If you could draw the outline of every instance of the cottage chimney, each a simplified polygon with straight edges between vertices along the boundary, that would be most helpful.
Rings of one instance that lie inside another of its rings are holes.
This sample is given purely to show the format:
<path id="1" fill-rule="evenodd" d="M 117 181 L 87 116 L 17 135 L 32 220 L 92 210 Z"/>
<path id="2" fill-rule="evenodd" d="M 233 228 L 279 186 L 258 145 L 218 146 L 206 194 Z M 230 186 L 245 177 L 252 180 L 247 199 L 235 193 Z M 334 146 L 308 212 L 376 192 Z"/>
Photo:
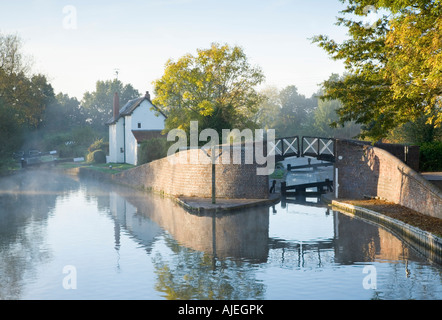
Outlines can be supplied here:
<path id="1" fill-rule="evenodd" d="M 118 118 L 120 109 L 119 104 L 119 97 L 117 92 L 115 92 L 113 102 L 113 117 L 115 121 Z"/>
<path id="2" fill-rule="evenodd" d="M 147 98 L 150 102 L 151 99 L 149 91 L 146 91 L 145 98 Z"/>

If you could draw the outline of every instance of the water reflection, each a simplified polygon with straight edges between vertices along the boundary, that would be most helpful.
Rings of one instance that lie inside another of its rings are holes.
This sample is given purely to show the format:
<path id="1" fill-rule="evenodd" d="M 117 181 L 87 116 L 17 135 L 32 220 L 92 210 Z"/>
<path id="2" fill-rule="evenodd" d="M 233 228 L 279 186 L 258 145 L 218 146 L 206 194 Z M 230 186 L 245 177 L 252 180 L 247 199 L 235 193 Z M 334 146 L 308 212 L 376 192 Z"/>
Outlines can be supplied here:
<path id="1" fill-rule="evenodd" d="M 337 239 L 335 247 L 336 251 L 335 255 L 337 263 L 344 264 L 353 264 L 359 262 L 368 262 L 380 260 L 396 261 L 413 260 L 418 261 L 423 259 L 413 250 L 410 250 L 405 244 L 392 234 L 381 228 L 375 225 L 370 225 L 365 222 L 343 214 L 337 214 L 339 218 L 336 229 L 337 235 Z"/>
<path id="2" fill-rule="evenodd" d="M 114 192 L 111 196 L 111 203 L 121 201 L 119 208 L 125 212 L 126 221 L 129 219 L 128 211 L 136 213 L 137 221 L 149 220 L 169 232 L 165 242 L 174 254 L 170 256 L 157 252 L 153 257 L 157 275 L 156 289 L 170 299 L 265 299 L 266 285 L 257 279 L 256 272 L 266 265 L 276 265 L 280 268 L 295 270 L 316 270 L 364 264 L 374 262 L 399 264 L 404 276 L 409 277 L 411 273 L 408 262 L 424 262 L 425 258 L 396 237 L 378 226 L 331 210 L 314 199 L 303 200 L 302 205 L 292 201 L 286 201 L 271 208 L 256 208 L 228 214 L 201 216 L 189 213 L 170 199 L 158 197 L 150 197 Z M 147 234 L 133 233 L 140 243 L 148 243 L 147 248 L 162 231 L 158 228 L 139 228 Z M 441 276 L 434 281 L 436 296 L 440 296 Z M 382 297 L 389 298 L 374 292 L 376 298 Z M 242 279 L 238 284 L 232 279 Z M 417 275 L 421 272 L 417 267 Z M 398 279 L 392 278 L 393 283 Z"/>
<path id="3" fill-rule="evenodd" d="M 61 175 L 48 175 L 42 171 L 1 180 L 0 189 L 0 299 L 19 299 L 25 297 L 61 298 L 67 294 L 59 282 L 51 283 L 51 272 L 60 272 L 62 266 L 69 262 L 83 266 L 82 277 L 88 280 L 74 293 L 76 298 L 104 298 L 147 297 L 177 299 L 401 299 L 442 299 L 442 285 L 441 268 L 427 263 L 425 258 L 396 237 L 378 226 L 331 210 L 311 198 L 302 204 L 292 201 L 286 201 L 269 208 L 263 207 L 225 214 L 194 215 L 188 212 L 171 199 L 118 186 Z M 375 265 L 378 272 L 378 286 L 376 290 L 364 290 L 362 268 L 367 265 Z M 110 278 L 114 284 L 113 290 L 107 289 Z M 74 252 L 66 254 L 68 245 Z M 147 277 L 153 281 L 140 281 Z M 128 264 L 133 271 L 128 274 Z M 90 276 L 83 274 L 90 269 Z"/>
<path id="4" fill-rule="evenodd" d="M 41 263 L 51 259 L 51 253 L 44 245 L 46 221 L 55 205 L 57 198 L 62 198 L 68 195 L 70 191 L 77 189 L 80 185 L 77 181 L 58 175 L 53 176 L 43 172 L 23 173 L 1 179 L 0 188 L 0 299 L 19 299 L 22 291 L 24 274 L 34 274 L 36 265 L 35 261 Z"/>
<path id="5" fill-rule="evenodd" d="M 140 193 L 120 187 L 109 193 L 111 213 L 118 230 L 123 226 L 149 254 L 155 241 L 159 239 L 162 230 L 166 230 L 165 243 L 173 253 L 172 257 L 157 251 L 153 256 L 153 262 L 157 276 L 156 290 L 162 293 L 167 299 L 227 299 L 264 298 L 263 284 L 257 282 L 252 270 L 247 271 L 243 268 L 231 268 L 232 265 L 241 265 L 266 262 L 268 254 L 268 239 L 269 217 L 267 207 L 244 211 L 239 214 L 223 214 L 193 215 L 175 203 L 172 199 Z M 243 279 L 236 285 L 231 280 L 236 278 Z M 118 244 L 119 235 L 117 231 L 114 241 Z M 214 277 L 215 273 L 223 277 Z"/>

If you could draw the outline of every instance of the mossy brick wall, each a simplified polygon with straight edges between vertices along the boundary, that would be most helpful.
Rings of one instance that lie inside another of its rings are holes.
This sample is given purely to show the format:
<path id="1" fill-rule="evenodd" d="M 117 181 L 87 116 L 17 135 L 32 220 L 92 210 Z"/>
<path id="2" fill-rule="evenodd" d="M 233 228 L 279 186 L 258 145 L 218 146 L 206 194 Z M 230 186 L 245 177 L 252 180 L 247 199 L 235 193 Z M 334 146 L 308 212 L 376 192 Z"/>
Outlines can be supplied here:
<path id="1" fill-rule="evenodd" d="M 175 196 L 184 196 L 210 198 L 212 194 L 212 167 L 210 159 L 201 149 L 194 149 L 192 150 L 182 151 L 174 155 L 125 171 L 114 176 L 114 180 L 118 182 L 136 187 L 142 188 Z M 227 165 L 223 159 L 229 154 L 223 154 L 218 160 L 216 166 L 216 196 L 220 198 L 243 199 L 267 199 L 269 196 L 269 187 L 268 176 L 262 175 L 257 175 L 257 169 L 258 167 L 256 163 L 250 164 L 233 164 L 231 160 Z M 197 163 L 194 159 L 198 159 Z"/>
<path id="2" fill-rule="evenodd" d="M 347 140 L 336 140 L 336 148 L 337 158 L 334 167 L 338 169 L 338 182 L 339 186 L 338 193 L 339 198 L 361 199 L 365 197 L 378 197 L 412 209 L 427 215 L 442 218 L 442 192 L 418 173 L 387 151 L 383 149 L 365 144 Z"/>

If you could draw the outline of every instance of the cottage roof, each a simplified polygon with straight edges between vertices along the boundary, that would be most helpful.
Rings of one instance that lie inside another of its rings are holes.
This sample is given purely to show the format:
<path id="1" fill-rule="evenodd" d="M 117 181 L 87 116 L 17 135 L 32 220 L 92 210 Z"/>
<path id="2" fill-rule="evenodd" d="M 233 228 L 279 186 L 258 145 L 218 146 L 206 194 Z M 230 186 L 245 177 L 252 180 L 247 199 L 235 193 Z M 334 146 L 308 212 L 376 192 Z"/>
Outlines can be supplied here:
<path id="1" fill-rule="evenodd" d="M 128 101 L 119 111 L 119 115 L 115 118 L 114 116 L 109 120 L 106 123 L 106 125 L 110 125 L 115 123 L 117 122 L 119 118 L 127 116 L 132 114 L 137 107 L 145 100 L 146 100 L 152 105 L 155 110 L 165 118 L 167 118 L 167 116 L 156 106 L 152 103 L 150 99 L 150 94 L 149 96 L 148 91 L 145 96 Z"/>

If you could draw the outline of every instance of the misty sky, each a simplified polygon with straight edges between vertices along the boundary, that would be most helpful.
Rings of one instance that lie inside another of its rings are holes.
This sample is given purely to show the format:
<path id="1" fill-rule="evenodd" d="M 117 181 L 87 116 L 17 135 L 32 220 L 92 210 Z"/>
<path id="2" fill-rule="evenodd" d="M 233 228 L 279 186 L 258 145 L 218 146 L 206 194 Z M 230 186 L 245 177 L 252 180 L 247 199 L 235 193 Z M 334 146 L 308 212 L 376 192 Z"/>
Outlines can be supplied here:
<path id="1" fill-rule="evenodd" d="M 85 91 L 94 91 L 96 80 L 107 80 L 115 77 L 115 69 L 119 69 L 119 79 L 124 83 L 130 83 L 143 94 L 146 90 L 153 91 L 152 82 L 162 76 L 166 61 L 170 58 L 176 60 L 187 53 L 195 53 L 197 48 L 208 48 L 212 42 L 226 43 L 243 47 L 251 63 L 262 67 L 267 80 L 263 86 L 272 85 L 281 89 L 288 85 L 296 85 L 301 93 L 309 96 L 318 90 L 317 85 L 329 77 L 331 73 L 342 73 L 344 69 L 341 62 L 332 61 L 323 50 L 309 40 L 313 35 L 324 34 L 341 41 L 345 36 L 345 29 L 335 27 L 336 17 L 344 6 L 339 0 L 234 0 L 132 0 L 128 1 L 104 0 L 22 0 L 18 1 L 0 0 L 0 33 L 16 33 L 23 39 L 25 52 L 33 57 L 34 65 L 33 71 L 46 74 L 56 93 L 62 92 L 81 99 Z"/>

